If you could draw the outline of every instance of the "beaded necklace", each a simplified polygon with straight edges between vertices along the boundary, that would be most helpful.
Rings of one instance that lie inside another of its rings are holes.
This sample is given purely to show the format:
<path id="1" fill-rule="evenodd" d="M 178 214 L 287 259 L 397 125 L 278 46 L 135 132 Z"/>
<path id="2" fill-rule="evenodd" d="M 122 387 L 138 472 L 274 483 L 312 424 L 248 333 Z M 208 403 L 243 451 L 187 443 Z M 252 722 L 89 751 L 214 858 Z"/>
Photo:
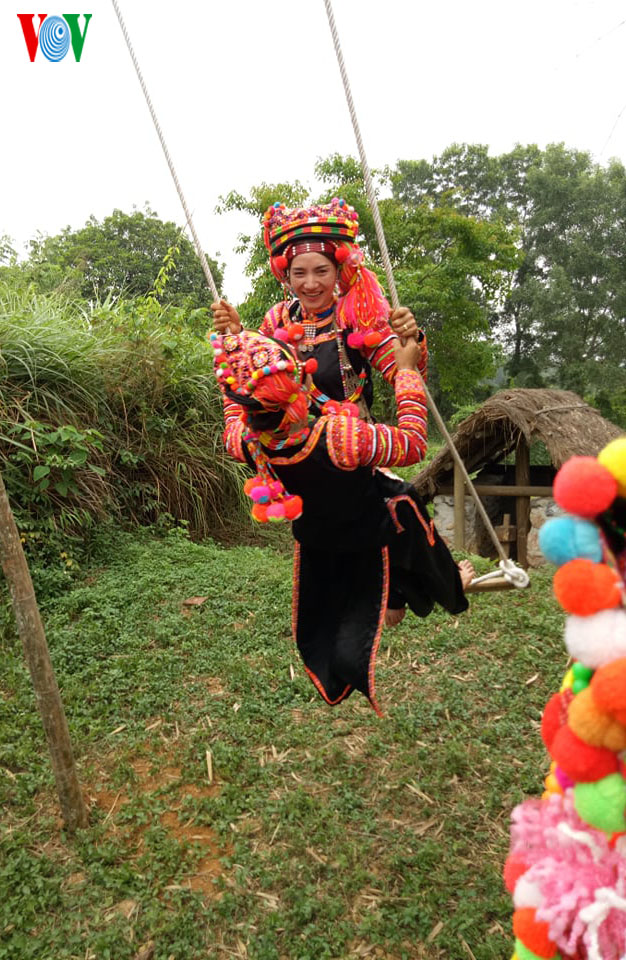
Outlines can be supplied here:
<path id="1" fill-rule="evenodd" d="M 342 332 L 337 325 L 335 316 L 336 296 L 331 306 L 322 311 L 308 315 L 304 307 L 299 303 L 293 318 L 290 318 L 290 323 L 297 322 L 300 318 L 304 327 L 304 339 L 298 343 L 298 348 L 301 353 L 312 353 L 316 343 L 334 338 L 337 345 L 339 367 L 345 401 L 358 403 L 364 388 L 367 376 L 365 369 L 358 375 L 352 365 L 347 353 Z M 311 383 L 310 396 L 320 406 L 327 402 L 330 398 Z M 330 331 L 319 336 L 318 331 L 330 324 Z"/>

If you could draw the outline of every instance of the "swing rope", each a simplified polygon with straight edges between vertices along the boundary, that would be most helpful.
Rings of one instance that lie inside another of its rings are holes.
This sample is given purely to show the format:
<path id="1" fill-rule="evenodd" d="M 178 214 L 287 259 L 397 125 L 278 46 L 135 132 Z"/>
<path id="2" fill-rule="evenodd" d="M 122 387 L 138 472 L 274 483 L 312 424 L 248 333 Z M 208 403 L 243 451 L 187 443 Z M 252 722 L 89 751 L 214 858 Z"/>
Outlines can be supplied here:
<path id="1" fill-rule="evenodd" d="M 157 133 L 187 220 L 193 239 L 195 248 L 208 284 L 215 301 L 220 301 L 220 295 L 218 291 L 207 260 L 196 232 L 191 213 L 189 209 L 172 160 L 160 125 L 147 88 L 125 24 L 117 0 L 112 0 L 113 5 L 143 92 Z"/>
<path id="2" fill-rule="evenodd" d="M 397 308 L 399 304 L 396 286 L 374 187 L 364 147 L 333 13 L 331 0 L 324 0 L 328 20 L 349 111 L 359 152 L 367 196 L 373 217 L 377 237 L 393 308 Z M 526 587 L 529 582 L 528 574 L 512 560 L 507 557 L 503 547 L 498 539 L 490 519 L 476 491 L 461 457 L 425 383 L 422 381 L 429 408 L 463 478 L 468 491 L 474 499 L 478 512 L 500 558 L 499 565 L 501 571 L 495 571 L 473 580 L 472 584 L 502 576 L 509 583 L 518 588 Z"/>

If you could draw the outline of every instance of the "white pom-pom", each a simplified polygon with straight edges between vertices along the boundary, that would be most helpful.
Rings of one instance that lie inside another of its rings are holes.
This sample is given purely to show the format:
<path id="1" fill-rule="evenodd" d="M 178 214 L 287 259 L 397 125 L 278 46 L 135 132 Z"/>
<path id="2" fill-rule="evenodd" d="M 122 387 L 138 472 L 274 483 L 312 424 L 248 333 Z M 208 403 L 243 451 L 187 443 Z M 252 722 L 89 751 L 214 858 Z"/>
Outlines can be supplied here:
<path id="1" fill-rule="evenodd" d="M 522 874 L 517 881 L 514 889 L 513 900 L 515 909 L 521 909 L 530 907 L 537 908 L 542 904 L 543 898 L 539 884 L 527 878 L 527 874 Z"/>
<path id="2" fill-rule="evenodd" d="M 569 616 L 566 621 L 565 636 L 565 645 L 570 655 L 587 667 L 595 669 L 609 663 L 618 658 L 626 657 L 626 611 L 621 609 L 608 609 L 587 617 Z"/>

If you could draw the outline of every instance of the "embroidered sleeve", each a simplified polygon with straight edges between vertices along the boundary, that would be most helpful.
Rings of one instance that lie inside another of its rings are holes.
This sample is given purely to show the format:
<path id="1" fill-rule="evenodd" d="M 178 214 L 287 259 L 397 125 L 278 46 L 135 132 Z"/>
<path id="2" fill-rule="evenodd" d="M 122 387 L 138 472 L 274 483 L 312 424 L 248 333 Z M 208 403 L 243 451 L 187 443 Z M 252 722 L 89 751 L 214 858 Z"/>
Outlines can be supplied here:
<path id="1" fill-rule="evenodd" d="M 241 406 L 223 397 L 225 428 L 223 434 L 223 442 L 228 454 L 235 459 L 243 462 L 245 459 L 242 443 L 242 437 L 244 430 L 244 424 L 242 420 L 242 410 Z"/>
<path id="2" fill-rule="evenodd" d="M 281 326 L 285 326 L 285 314 L 288 318 L 288 305 L 284 300 L 269 309 L 260 325 L 259 332 L 266 336 L 273 336 L 276 329 Z"/>
<path id="3" fill-rule="evenodd" d="M 358 466 L 396 466 L 409 465 L 421 461 L 425 455 L 427 443 L 426 402 L 419 375 L 414 371 L 401 370 L 396 374 L 395 387 L 398 417 L 398 426 L 394 427 L 384 424 L 371 424 L 352 417 L 334 416 L 329 418 L 327 441 L 330 458 L 335 465 L 345 470 L 354 469 Z"/>
<path id="4" fill-rule="evenodd" d="M 378 331 L 384 334 L 383 339 L 375 348 L 364 348 L 364 354 L 374 368 L 378 370 L 389 383 L 394 383 L 397 371 L 395 359 L 395 344 L 397 337 L 386 322 L 384 327 Z M 422 342 L 422 356 L 418 365 L 418 370 L 425 381 L 427 377 L 428 351 L 425 334 Z"/>

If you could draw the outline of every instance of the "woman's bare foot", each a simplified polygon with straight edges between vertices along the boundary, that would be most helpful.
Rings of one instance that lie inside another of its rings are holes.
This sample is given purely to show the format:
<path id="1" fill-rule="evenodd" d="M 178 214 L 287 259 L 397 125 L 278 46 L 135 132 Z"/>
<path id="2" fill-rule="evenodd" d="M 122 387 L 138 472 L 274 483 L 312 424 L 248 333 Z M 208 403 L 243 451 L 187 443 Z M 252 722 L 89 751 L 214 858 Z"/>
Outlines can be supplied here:
<path id="1" fill-rule="evenodd" d="M 385 615 L 385 626 L 390 627 L 396 626 L 404 619 L 406 612 L 406 608 L 393 609 L 387 608 Z"/>
<path id="2" fill-rule="evenodd" d="M 457 565 L 459 570 L 463 591 L 467 588 L 475 576 L 475 570 L 470 560 L 462 560 Z"/>

